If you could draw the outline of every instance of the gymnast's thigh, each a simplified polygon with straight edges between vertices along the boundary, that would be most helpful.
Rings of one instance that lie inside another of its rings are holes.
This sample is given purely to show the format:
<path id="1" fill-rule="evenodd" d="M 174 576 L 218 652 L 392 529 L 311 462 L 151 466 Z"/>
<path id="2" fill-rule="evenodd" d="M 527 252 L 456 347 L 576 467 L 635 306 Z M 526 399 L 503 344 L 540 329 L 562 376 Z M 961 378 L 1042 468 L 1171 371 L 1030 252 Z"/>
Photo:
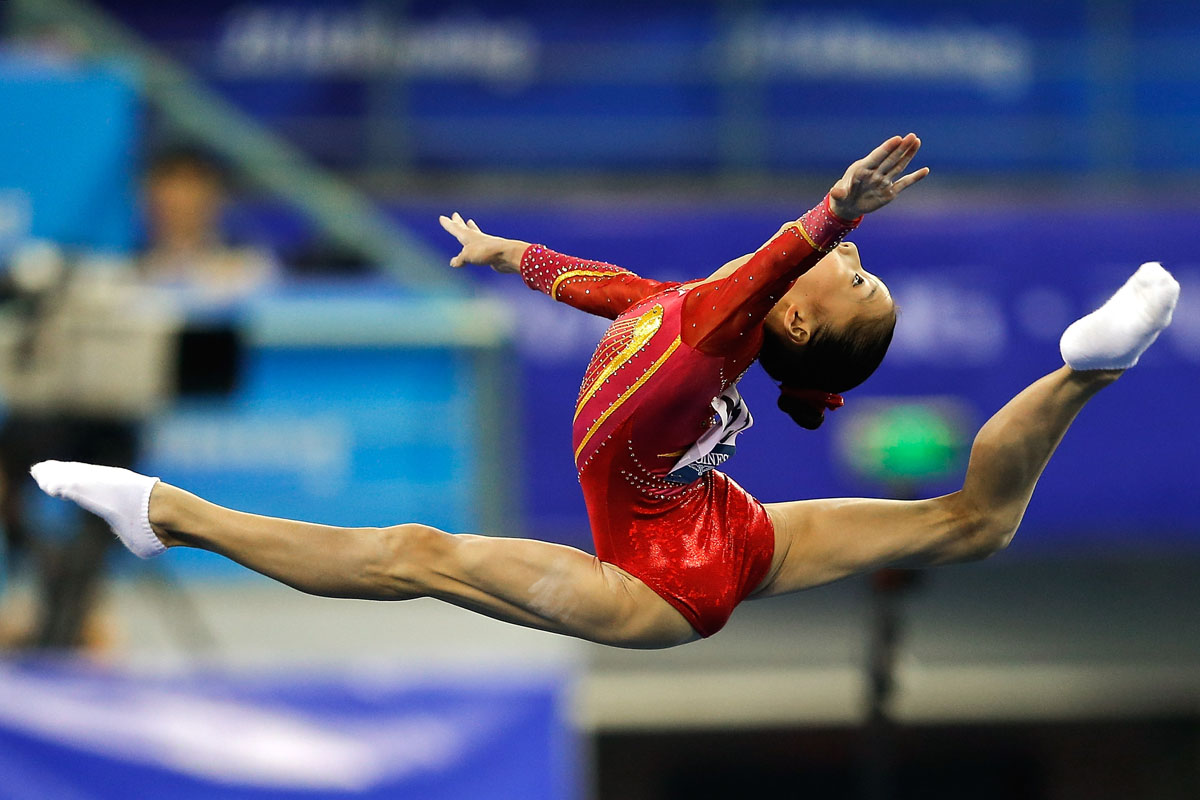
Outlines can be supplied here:
<path id="1" fill-rule="evenodd" d="M 831 582 L 850 575 L 888 566 L 914 567 L 950 562 L 963 533 L 962 516 L 951 496 L 916 501 L 858 498 L 818 499 L 768 504 L 764 507 L 773 524 L 776 546 L 769 572 L 751 595 L 757 598 L 789 593 Z"/>
<path id="2" fill-rule="evenodd" d="M 427 540 L 423 557 L 405 560 L 421 562 L 420 593 L 508 622 L 622 647 L 651 649 L 674 646 L 694 639 L 694 632 L 683 616 L 641 580 L 619 567 L 574 548 L 533 540 L 447 533 L 423 527 L 416 541 Z M 400 556 L 414 552 L 409 545 Z"/>

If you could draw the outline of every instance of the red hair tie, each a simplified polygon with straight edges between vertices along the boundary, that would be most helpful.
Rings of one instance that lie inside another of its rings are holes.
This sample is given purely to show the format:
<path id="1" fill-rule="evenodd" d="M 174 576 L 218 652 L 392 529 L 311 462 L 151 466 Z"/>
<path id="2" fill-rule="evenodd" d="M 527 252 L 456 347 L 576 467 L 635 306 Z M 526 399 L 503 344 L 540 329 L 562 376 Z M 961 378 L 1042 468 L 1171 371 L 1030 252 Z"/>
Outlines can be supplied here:
<path id="1" fill-rule="evenodd" d="M 830 410 L 834 410 L 844 405 L 844 398 L 840 395 L 813 389 L 802 389 L 782 387 L 781 392 L 785 395 L 805 402 L 816 408 L 822 408 Z"/>

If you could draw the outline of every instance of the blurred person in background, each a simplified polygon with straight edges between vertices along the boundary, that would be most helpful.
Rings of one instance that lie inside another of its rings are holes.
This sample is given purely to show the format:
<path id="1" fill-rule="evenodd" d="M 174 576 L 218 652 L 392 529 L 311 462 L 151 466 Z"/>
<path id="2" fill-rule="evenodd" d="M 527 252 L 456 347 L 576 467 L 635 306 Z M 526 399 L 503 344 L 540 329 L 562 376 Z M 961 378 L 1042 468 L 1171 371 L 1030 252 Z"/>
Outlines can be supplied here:
<path id="1" fill-rule="evenodd" d="M 108 464 L 133 465 L 138 450 L 139 412 L 118 406 L 106 407 L 104 390 L 77 377 L 88 372 L 66 351 L 87 348 L 97 336 L 119 342 L 122 332 L 102 319 L 113 309 L 107 299 L 94 297 L 109 294 L 85 277 L 58 247 L 48 242 L 31 242 L 14 251 L 0 293 L 3 324 L 0 328 L 0 355 L 6 413 L 0 425 L 0 521 L 4 529 L 7 576 L 11 581 L 24 572 L 32 577 L 33 608 L 27 610 L 8 607 L 5 620 L 0 620 L 0 646 L 59 648 L 103 641 L 103 626 L 91 615 L 105 558 L 113 540 L 107 529 L 84 517 L 78 526 L 55 532 L 43 529 L 59 523 L 37 519 L 31 512 L 26 494 L 28 458 L 60 452 L 87 454 Z M 132 384 L 139 383 L 136 374 L 157 369 L 152 357 L 124 377 Z M 128 297 L 110 298 L 122 305 Z"/>
<path id="2" fill-rule="evenodd" d="M 138 266 L 145 279 L 155 284 L 179 289 L 191 300 L 202 302 L 230 302 L 243 298 L 276 282 L 279 272 L 275 259 L 266 248 L 232 242 L 222 227 L 222 215 L 226 204 L 227 180 L 224 168 L 216 159 L 199 148 L 180 146 L 162 151 L 152 160 L 146 173 L 143 195 L 147 245 L 138 260 Z"/>
<path id="3" fill-rule="evenodd" d="M 34 527 L 21 488 L 27 477 L 27 460 L 51 454 L 70 452 L 104 463 L 134 465 L 137 450 L 138 424 L 129 421 L 96 419 L 67 414 L 38 416 L 14 412 L 0 427 L 0 469 L 4 486 L 0 487 L 0 514 L 4 526 L 9 578 L 13 579 L 24 569 L 35 578 L 33 619 L 6 619 L 0 626 L 0 647 L 69 648 L 79 646 L 104 646 L 110 638 L 103 621 L 93 615 L 105 559 L 113 540 L 108 528 L 85 516 L 74 533 L 52 537 Z"/>
<path id="4" fill-rule="evenodd" d="M 819 205 L 785 226 L 759 250 L 725 264 L 707 279 L 680 284 L 649 280 L 612 265 L 571 258 L 525 242 L 488 235 L 456 214 L 440 222 L 463 246 L 451 265 L 483 264 L 505 273 L 519 273 L 530 287 L 613 322 L 592 357 L 576 409 L 574 453 L 598 553 L 538 541 L 447 533 L 417 523 L 357 530 L 265 517 L 224 509 L 149 476 L 91 464 L 47 462 L 32 467 L 41 489 L 102 515 L 133 553 L 150 558 L 178 545 L 207 549 L 300 590 L 324 596 L 392 600 L 433 597 L 501 620 L 615 646 L 646 649 L 672 647 L 717 633 L 741 600 L 794 592 L 883 566 L 936 565 L 984 558 L 1009 544 L 1021 521 L 1041 472 L 1078 413 L 1092 397 L 1133 365 L 1170 321 L 1180 286 L 1159 264 L 1146 264 L 1098 310 L 1069 326 L 1060 342 L 1064 365 L 1025 389 L 993 416 L 976 436 L 962 490 L 929 500 L 820 499 L 763 505 L 715 468 L 733 454 L 734 438 L 752 422 L 735 384 L 757 358 L 781 385 L 780 408 L 805 428 L 816 429 L 843 392 L 864 382 L 884 358 L 897 314 L 887 286 L 863 268 L 855 246 L 840 241 L 866 214 L 877 211 L 929 172 L 904 173 L 921 142 L 911 134 L 893 137 L 849 167 Z M 805 455 L 789 445 L 778 451 L 782 466 Z"/>
<path id="5" fill-rule="evenodd" d="M 185 308 L 228 308 L 271 285 L 278 277 L 275 260 L 265 248 L 232 244 L 222 228 L 227 181 L 219 161 L 195 147 L 174 147 L 152 158 L 142 186 L 147 241 L 130 269 L 110 270 L 110 279 L 101 280 L 54 248 L 50 261 L 46 247 L 26 249 L 25 264 L 15 264 L 6 292 L 14 345 L 6 351 L 13 376 L 6 394 L 18 395 L 32 383 L 45 384 L 44 396 L 19 399 L 0 425 L 0 507 L 10 576 L 25 568 L 33 575 L 35 600 L 31 618 L 0 623 L 0 645 L 57 648 L 104 643 L 103 624 L 94 614 L 107 552 L 114 542 L 106 526 L 87 515 L 78 529 L 53 536 L 38 530 L 21 492 L 30 462 L 57 456 L 130 468 L 137 462 L 142 421 L 160 405 L 113 398 L 115 407 L 78 400 L 95 389 L 61 384 L 73 373 L 95 374 L 98 370 L 64 367 L 65 350 L 94 362 L 100 342 L 115 335 L 143 336 L 144 332 L 115 332 L 110 323 L 92 316 L 114 317 L 113 303 L 167 302 L 160 290 L 170 290 L 170 299 Z M 151 393 L 172 396 L 177 392 L 228 390 L 235 379 L 238 334 L 232 323 L 207 316 L 173 331 L 171 345 L 161 359 L 147 357 L 125 370 L 130 392 Z M 117 284 L 125 291 L 117 296 L 110 291 Z"/>

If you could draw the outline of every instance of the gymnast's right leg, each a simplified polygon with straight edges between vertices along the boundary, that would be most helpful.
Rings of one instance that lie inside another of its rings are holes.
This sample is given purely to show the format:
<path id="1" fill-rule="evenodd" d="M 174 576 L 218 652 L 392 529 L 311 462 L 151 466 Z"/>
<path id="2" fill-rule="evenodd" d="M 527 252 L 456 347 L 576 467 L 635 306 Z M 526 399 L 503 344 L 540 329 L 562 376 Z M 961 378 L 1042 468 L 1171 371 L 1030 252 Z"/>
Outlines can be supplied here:
<path id="1" fill-rule="evenodd" d="M 109 467 L 49 461 L 34 466 L 33 475 L 46 493 L 71 500 L 104 518 L 132 551 L 145 557 L 163 552 L 167 547 L 186 546 L 210 550 L 301 591 L 322 596 L 382 600 L 433 597 L 503 621 L 609 645 L 643 649 L 670 647 L 700 638 L 683 616 L 637 578 L 578 549 L 539 541 L 446 533 L 425 525 L 407 524 L 383 528 L 343 528 L 246 514 L 218 506 L 156 479 Z"/>

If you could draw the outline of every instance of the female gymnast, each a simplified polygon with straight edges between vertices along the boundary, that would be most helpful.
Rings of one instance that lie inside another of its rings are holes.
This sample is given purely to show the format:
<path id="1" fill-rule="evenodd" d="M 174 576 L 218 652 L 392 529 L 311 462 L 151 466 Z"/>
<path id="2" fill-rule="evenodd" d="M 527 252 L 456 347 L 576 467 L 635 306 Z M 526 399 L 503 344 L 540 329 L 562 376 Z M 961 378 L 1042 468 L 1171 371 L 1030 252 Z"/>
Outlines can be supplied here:
<path id="1" fill-rule="evenodd" d="M 146 558 L 178 545 L 210 550 L 302 591 L 325 596 L 391 600 L 432 597 L 508 622 L 628 648 L 666 648 L 715 634 L 742 600 L 790 593 L 886 565 L 932 565 L 978 559 L 1002 549 L 1015 534 L 1039 475 L 1076 414 L 1090 398 L 1132 365 L 1170 321 L 1179 286 L 1159 264 L 1144 264 L 1103 307 L 1071 325 L 1060 341 L 1065 365 L 1023 390 L 984 425 L 975 438 L 962 490 L 925 501 L 827 498 L 763 505 L 714 467 L 731 455 L 736 435 L 752 422 L 735 384 L 756 358 L 781 385 L 780 407 L 806 428 L 815 428 L 844 392 L 865 380 L 883 358 L 896 319 L 895 305 L 885 284 L 862 267 L 855 245 L 839 242 L 865 214 L 876 211 L 929 173 L 927 169 L 904 174 L 921 141 L 913 134 L 892 137 L 849 168 L 820 204 L 783 228 L 758 251 L 728 263 L 706 279 L 681 284 L 655 282 L 611 265 L 569 258 L 536 245 L 490 236 L 456 214 L 440 222 L 463 245 L 452 266 L 474 263 L 522 275 L 527 284 L 577 308 L 614 319 L 590 361 L 575 410 L 573 447 L 597 554 L 539 541 L 446 533 L 418 523 L 353 530 L 264 517 L 222 508 L 158 480 L 124 470 L 78 463 L 42 462 L 31 470 L 42 489 L 104 517 L 128 548 Z M 780 443 L 779 461 L 805 457 L 799 445 Z"/>

